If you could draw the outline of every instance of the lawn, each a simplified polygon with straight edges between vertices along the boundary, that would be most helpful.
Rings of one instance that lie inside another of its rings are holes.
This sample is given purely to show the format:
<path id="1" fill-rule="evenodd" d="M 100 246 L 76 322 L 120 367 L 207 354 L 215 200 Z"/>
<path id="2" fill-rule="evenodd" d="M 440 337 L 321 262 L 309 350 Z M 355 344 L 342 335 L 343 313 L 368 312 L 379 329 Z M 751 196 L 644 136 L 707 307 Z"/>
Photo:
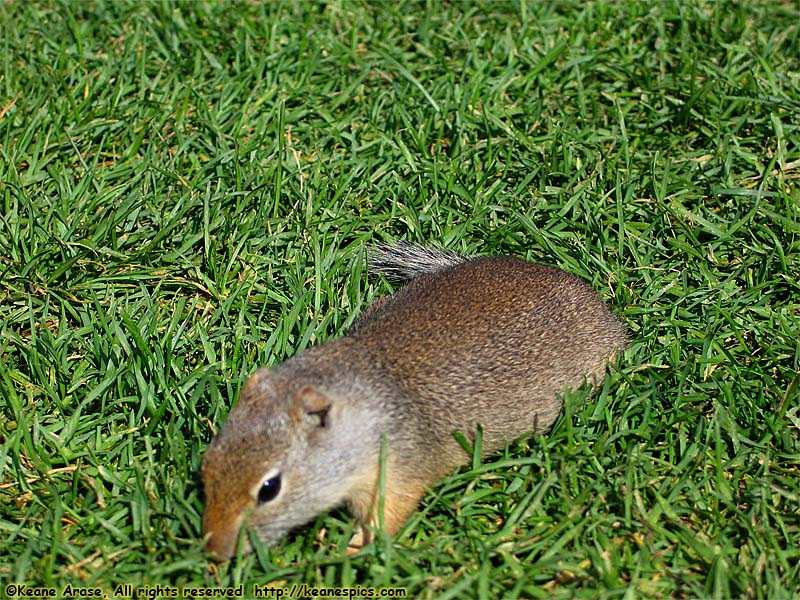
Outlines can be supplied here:
<path id="1" fill-rule="evenodd" d="M 171 588 L 240 588 L 252 597 L 255 585 L 396 588 L 418 598 L 800 598 L 800 10 L 794 2 L 293 2 L 6 2 L 0 8 L 0 596 L 99 587 L 110 597 L 167 597 Z M 550 434 L 519 441 L 484 463 L 475 460 L 432 489 L 398 537 L 383 537 L 354 556 L 343 554 L 354 525 L 343 510 L 323 515 L 276 546 L 215 566 L 201 547 L 202 488 L 198 471 L 204 450 L 229 411 L 248 373 L 343 334 L 363 308 L 392 287 L 366 273 L 363 250 L 372 241 L 402 240 L 437 244 L 469 254 L 511 254 L 560 267 L 589 281 L 630 328 L 631 347 L 594 396 L 584 389 L 566 395 L 564 412 Z"/>

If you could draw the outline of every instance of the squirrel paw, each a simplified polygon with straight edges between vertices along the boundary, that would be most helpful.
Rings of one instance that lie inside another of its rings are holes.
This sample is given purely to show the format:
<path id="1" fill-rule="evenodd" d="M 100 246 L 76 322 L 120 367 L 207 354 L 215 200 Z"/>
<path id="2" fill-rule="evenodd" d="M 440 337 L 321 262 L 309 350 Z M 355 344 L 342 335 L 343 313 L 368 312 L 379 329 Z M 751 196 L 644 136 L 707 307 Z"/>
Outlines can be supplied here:
<path id="1" fill-rule="evenodd" d="M 355 554 L 371 541 L 371 537 L 365 526 L 360 526 L 349 542 L 346 551 L 347 556 Z"/>

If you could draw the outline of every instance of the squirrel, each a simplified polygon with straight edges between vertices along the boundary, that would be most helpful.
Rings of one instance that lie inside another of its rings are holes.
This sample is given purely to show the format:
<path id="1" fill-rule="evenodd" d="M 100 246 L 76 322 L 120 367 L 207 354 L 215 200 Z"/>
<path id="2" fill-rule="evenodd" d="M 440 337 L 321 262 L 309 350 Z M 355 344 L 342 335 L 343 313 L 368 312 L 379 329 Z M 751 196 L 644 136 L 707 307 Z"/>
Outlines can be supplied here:
<path id="1" fill-rule="evenodd" d="M 347 548 L 350 553 L 368 543 L 377 525 L 391 535 L 398 532 L 423 496 L 427 488 L 470 459 L 454 433 L 471 436 L 481 427 L 484 456 L 527 434 L 547 431 L 560 413 L 564 391 L 587 382 L 594 387 L 604 379 L 606 365 L 626 347 L 626 328 L 586 282 L 559 269 L 509 257 L 468 258 L 440 249 L 401 243 L 373 246 L 368 252 L 369 271 L 406 281 L 396 293 L 379 299 L 368 307 L 345 336 L 306 350 L 274 368 L 259 368 L 245 382 L 237 404 L 204 455 L 202 471 L 206 500 L 203 525 L 207 548 L 216 560 L 232 559 L 241 536 L 243 553 L 251 550 L 245 531 L 251 527 L 261 543 L 273 544 L 289 531 L 338 506 L 345 504 L 360 526 Z"/>

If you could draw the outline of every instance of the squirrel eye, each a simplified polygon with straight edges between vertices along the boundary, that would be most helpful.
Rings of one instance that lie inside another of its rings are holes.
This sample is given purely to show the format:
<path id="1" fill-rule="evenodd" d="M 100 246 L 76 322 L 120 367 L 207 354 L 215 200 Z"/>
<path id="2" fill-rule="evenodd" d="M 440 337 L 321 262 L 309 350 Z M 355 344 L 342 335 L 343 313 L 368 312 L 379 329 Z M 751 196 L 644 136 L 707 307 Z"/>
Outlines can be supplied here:
<path id="1" fill-rule="evenodd" d="M 259 504 L 263 504 L 271 501 L 275 499 L 280 491 L 281 487 L 281 477 L 279 473 L 263 482 L 259 490 L 257 499 Z"/>

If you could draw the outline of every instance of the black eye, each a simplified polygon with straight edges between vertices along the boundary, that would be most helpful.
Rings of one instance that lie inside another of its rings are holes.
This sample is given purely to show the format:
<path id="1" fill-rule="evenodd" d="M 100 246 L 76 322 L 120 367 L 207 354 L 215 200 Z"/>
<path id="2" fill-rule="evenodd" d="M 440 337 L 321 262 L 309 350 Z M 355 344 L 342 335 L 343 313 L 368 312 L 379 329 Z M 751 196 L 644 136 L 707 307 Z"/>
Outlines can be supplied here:
<path id="1" fill-rule="evenodd" d="M 263 504 L 271 501 L 275 499 L 280 491 L 281 487 L 281 477 L 279 473 L 269 479 L 265 480 L 259 490 L 257 499 L 259 504 Z"/>

